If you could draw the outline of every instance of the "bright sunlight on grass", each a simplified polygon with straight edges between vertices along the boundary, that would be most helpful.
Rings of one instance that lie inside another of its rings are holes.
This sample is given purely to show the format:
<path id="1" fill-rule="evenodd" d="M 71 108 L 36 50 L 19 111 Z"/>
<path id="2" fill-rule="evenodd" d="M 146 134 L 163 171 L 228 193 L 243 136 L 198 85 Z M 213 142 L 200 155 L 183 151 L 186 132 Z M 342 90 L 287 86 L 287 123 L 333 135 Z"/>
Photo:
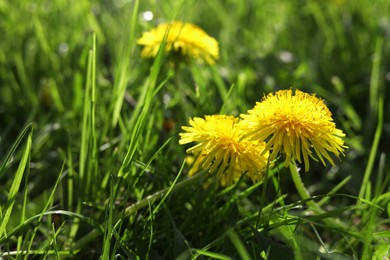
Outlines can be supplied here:
<path id="1" fill-rule="evenodd" d="M 390 0 L 301 0 L 297 1 L 235 0 L 186 1 L 166 0 L 67 1 L 63 0 L 0 1 L 0 259 L 342 259 L 390 259 L 390 165 L 388 157 L 390 137 Z"/>

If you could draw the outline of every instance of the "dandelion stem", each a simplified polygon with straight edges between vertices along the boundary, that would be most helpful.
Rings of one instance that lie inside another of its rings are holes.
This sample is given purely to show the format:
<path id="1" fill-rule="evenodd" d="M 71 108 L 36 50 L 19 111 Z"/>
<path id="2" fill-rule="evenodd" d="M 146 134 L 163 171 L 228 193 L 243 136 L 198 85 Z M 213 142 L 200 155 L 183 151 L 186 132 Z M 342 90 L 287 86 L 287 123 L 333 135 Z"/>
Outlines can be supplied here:
<path id="1" fill-rule="evenodd" d="M 316 213 L 319 213 L 324 211 L 312 200 L 312 199 L 309 193 L 305 187 L 304 186 L 301 178 L 297 170 L 297 168 L 295 162 L 290 162 L 289 166 L 291 175 L 296 188 L 302 200 L 305 201 L 306 205 L 310 208 Z M 301 254 L 300 250 L 295 250 L 294 255 L 296 260 L 297 259 L 303 259 L 303 257 Z M 299 246 L 294 238 L 293 242 L 295 246 L 299 247 Z"/>
<path id="2" fill-rule="evenodd" d="M 297 170 L 296 164 L 294 163 L 290 163 L 289 166 L 291 175 L 296 188 L 303 202 L 316 214 L 326 214 L 326 211 L 322 209 L 320 205 L 317 204 L 309 193 L 304 186 L 301 178 Z M 326 224 L 327 226 L 336 228 L 337 229 L 347 229 L 348 227 L 344 224 L 343 223 L 331 218 L 324 218 L 323 220 Z M 356 235 L 358 234 L 352 234 L 354 233 L 352 230 L 351 234 Z"/>
<path id="3" fill-rule="evenodd" d="M 292 161 L 289 165 L 290 172 L 295 186 L 301 198 L 306 204 L 308 207 L 312 209 L 315 213 L 319 213 L 323 212 L 323 211 L 320 206 L 315 203 L 309 193 L 304 186 L 304 185 L 300 176 L 297 170 L 296 164 Z"/>

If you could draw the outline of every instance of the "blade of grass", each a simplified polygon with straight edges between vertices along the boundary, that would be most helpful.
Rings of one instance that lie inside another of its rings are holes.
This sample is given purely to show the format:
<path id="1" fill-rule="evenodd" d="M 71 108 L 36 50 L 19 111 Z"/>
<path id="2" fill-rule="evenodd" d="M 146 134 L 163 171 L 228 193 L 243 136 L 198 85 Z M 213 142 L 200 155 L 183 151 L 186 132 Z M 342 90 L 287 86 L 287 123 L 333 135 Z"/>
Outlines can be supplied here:
<path id="1" fill-rule="evenodd" d="M 128 217 L 133 214 L 135 214 L 139 210 L 151 204 L 160 199 L 164 198 L 168 192 L 173 193 L 178 191 L 196 182 L 202 178 L 207 173 L 204 171 L 196 174 L 192 177 L 184 180 L 178 183 L 171 188 L 171 187 L 164 189 L 153 194 L 148 196 L 134 204 L 126 208 L 124 214 L 120 214 L 116 216 L 114 216 L 114 220 L 121 219 Z M 71 250 L 78 250 L 84 248 L 86 244 L 90 243 L 103 232 L 102 231 L 94 229 L 75 243 Z"/>
<path id="2" fill-rule="evenodd" d="M 378 120 L 373 142 L 371 147 L 366 169 L 364 175 L 362 182 L 361 188 L 359 192 L 359 197 L 366 197 L 366 192 L 367 186 L 370 182 L 369 180 L 371 175 L 378 149 L 380 141 L 382 134 L 384 119 L 383 112 L 384 114 L 384 89 L 381 89 L 379 83 L 379 78 L 378 74 L 380 69 L 379 66 L 379 61 L 373 63 L 373 69 L 371 77 L 374 78 L 370 83 L 370 87 L 371 95 L 376 95 L 375 98 L 377 100 L 371 102 L 369 106 L 376 105 L 376 107 L 372 112 L 376 111 L 374 114 L 378 116 L 377 120 Z M 376 59 L 381 60 L 382 45 L 383 47 L 382 40 L 377 40 L 376 50 L 375 51 Z"/>
<path id="3" fill-rule="evenodd" d="M 284 237 L 285 240 L 290 246 L 293 250 L 294 254 L 294 259 L 299 260 L 303 260 L 302 251 L 302 249 L 303 245 L 300 245 L 296 238 L 296 230 L 301 221 L 299 220 L 296 222 L 290 222 L 290 223 L 286 225 L 282 225 L 275 230 L 283 237 Z M 290 215 L 286 213 L 284 213 L 283 219 L 287 219 L 288 222 L 291 218 L 292 220 L 295 218 Z M 277 220 L 274 221 L 276 222 L 280 221 L 280 217 L 277 217 Z"/>
<path id="4" fill-rule="evenodd" d="M 59 229 L 56 233 L 55 227 L 53 222 L 52 224 L 52 235 L 53 233 L 52 241 L 53 249 L 55 257 L 56 260 L 60 260 L 61 259 L 60 256 L 57 244 L 57 237 L 59 231 L 60 231 Z"/>
<path id="5" fill-rule="evenodd" d="M 212 252 L 200 249 L 191 249 L 197 254 L 195 254 L 193 259 L 197 259 L 197 257 L 201 256 L 205 256 L 210 258 L 211 259 L 231 260 L 235 259 L 225 255 L 220 253 Z"/>
<path id="6" fill-rule="evenodd" d="M 79 172 L 78 170 L 80 181 L 81 181 L 81 185 L 84 189 L 83 188 L 84 195 L 88 190 L 89 188 L 87 184 L 88 182 L 86 179 L 86 171 L 87 169 L 86 162 L 88 162 L 87 158 L 89 151 L 89 147 L 91 135 L 91 127 L 90 123 L 91 107 L 90 109 L 91 101 L 91 77 L 90 77 L 92 69 L 92 57 L 89 52 L 88 58 L 86 75 L 86 79 L 84 96 L 84 100 L 83 113 L 81 127 L 81 135 L 79 157 Z"/>
<path id="7" fill-rule="evenodd" d="M 98 149 L 97 145 L 96 124 L 96 84 L 96 36 L 93 32 L 92 37 L 92 46 L 88 53 L 88 57 L 86 77 L 86 84 L 84 96 L 84 102 L 82 123 L 81 134 L 79 164 L 79 174 L 81 182 L 81 187 L 83 187 L 83 196 L 87 196 L 89 193 L 93 194 L 97 191 L 92 190 L 97 186 L 91 182 L 97 181 L 96 175 L 97 169 L 97 155 Z"/>
<path id="8" fill-rule="evenodd" d="M 327 195 L 331 195 L 334 194 L 348 182 L 352 177 L 353 176 L 349 175 L 338 184 L 332 189 L 327 193 Z M 318 202 L 317 203 L 320 207 L 327 202 L 330 198 L 330 196 L 326 196 Z"/>
<path id="9" fill-rule="evenodd" d="M 91 170 L 89 175 L 91 175 L 90 180 L 94 182 L 90 184 L 92 194 L 96 194 L 98 185 L 95 185 L 97 180 L 98 162 L 97 158 L 98 152 L 97 142 L 96 125 L 96 35 L 97 34 L 93 33 L 92 38 L 92 48 L 90 51 L 90 56 L 92 56 L 91 61 L 91 74 L 89 75 L 91 78 L 91 136 L 91 161 L 90 159 L 91 166 Z"/>
<path id="10" fill-rule="evenodd" d="M 373 235 L 378 225 L 378 219 L 380 215 L 378 212 L 380 210 L 379 207 L 369 207 L 368 212 L 368 216 L 367 221 L 365 221 L 364 239 L 363 242 L 362 259 L 371 259 L 374 247 L 372 246 L 372 242 L 374 239 Z M 381 156 L 380 159 L 378 168 L 377 179 L 376 184 L 374 188 L 374 197 L 371 203 L 377 203 L 380 198 L 381 192 L 381 187 L 384 182 L 385 184 L 384 170 L 385 164 L 384 160 L 384 156 Z M 363 216 L 363 222 L 365 219 Z"/>
<path id="11" fill-rule="evenodd" d="M 172 139 L 173 138 L 169 138 L 151 157 L 143 167 L 139 174 L 138 173 L 133 183 L 132 184 L 132 188 L 134 188 L 138 182 L 140 177 L 143 175 L 146 170 L 147 169 L 148 169 L 152 162 L 156 159 L 157 155 L 159 155 L 166 146 L 167 145 L 169 144 Z"/>
<path id="12" fill-rule="evenodd" d="M 15 173 L 15 176 L 8 194 L 7 203 L 5 209 L 4 215 L 2 217 L 0 227 L 0 238 L 7 235 L 6 228 L 11 215 L 14 204 L 16 200 L 16 196 L 19 190 L 23 175 L 26 169 L 29 168 L 30 157 L 30 153 L 32 144 L 32 134 L 33 130 L 32 125 L 28 125 L 25 130 L 28 129 L 29 133 L 27 139 L 26 148 L 25 146 L 24 152 L 18 167 Z M 25 134 L 25 131 L 21 132 Z"/>
<path id="13" fill-rule="evenodd" d="M 373 207 L 370 207 L 369 209 L 367 222 L 363 233 L 363 242 L 362 244 L 363 248 L 361 258 L 363 260 L 368 259 L 366 260 L 372 259 L 372 253 L 373 247 L 372 242 L 374 238 L 374 236 L 373 235 L 377 226 L 378 209 Z"/>
<path id="14" fill-rule="evenodd" d="M 65 166 L 65 161 L 63 164 L 60 172 L 49 197 L 48 198 L 46 203 L 40 214 L 38 216 L 38 223 L 40 223 L 44 215 L 44 214 L 53 203 L 54 201 L 54 196 L 58 186 L 61 180 L 62 180 L 64 168 Z M 34 241 L 39 225 L 37 225 L 34 229 L 31 236 L 29 245 L 28 246 L 27 251 L 30 251 Z"/>
<path id="15" fill-rule="evenodd" d="M 46 258 L 47 260 L 47 256 L 55 255 L 62 256 L 67 257 L 65 256 L 71 257 L 75 254 L 81 252 L 79 251 L 75 251 L 71 252 L 67 250 L 60 251 L 54 250 L 32 250 L 30 251 L 24 250 L 22 251 L 10 251 L 4 254 L 3 256 L 26 256 L 24 257 L 30 256 L 28 257 L 37 256 L 42 256 L 42 258 Z"/>
<path id="16" fill-rule="evenodd" d="M 105 221 L 105 227 L 103 243 L 102 258 L 103 259 L 109 259 L 110 253 L 110 248 L 112 236 L 113 235 L 112 228 L 113 219 L 114 201 L 115 200 L 114 193 L 113 180 L 111 177 L 110 186 L 110 192 L 109 203 L 107 204 Z"/>
<path id="17" fill-rule="evenodd" d="M 113 92 L 113 97 L 112 95 L 113 100 L 112 104 L 113 104 L 112 120 L 111 124 L 113 128 L 116 126 L 118 121 L 125 94 L 127 84 L 129 77 L 129 68 L 131 57 L 131 53 L 132 55 L 135 45 L 135 35 L 138 16 L 139 4 L 140 0 L 134 0 L 133 12 L 131 18 L 130 26 L 129 37 L 125 39 L 120 57 L 121 60 L 118 66 L 118 80 Z"/>
<path id="18" fill-rule="evenodd" d="M 227 236 L 228 236 L 235 247 L 237 251 L 241 258 L 242 259 L 252 259 L 249 254 L 242 242 L 241 240 L 235 231 L 231 229 L 227 230 Z"/>
<path id="19" fill-rule="evenodd" d="M 386 155 L 385 153 L 382 153 L 379 158 L 378 169 L 379 169 L 378 172 L 377 184 L 376 184 L 374 193 L 376 198 L 378 198 L 378 203 L 379 203 L 381 195 L 385 194 L 385 192 L 387 189 L 388 186 L 389 188 L 390 175 L 385 175 L 385 171 Z"/>
<path id="20" fill-rule="evenodd" d="M 0 166 L 0 176 L 1 176 L 7 165 L 14 154 L 20 143 L 23 139 L 26 134 L 31 132 L 33 129 L 33 123 L 31 123 L 27 125 L 18 136 L 15 142 L 8 153 L 7 154 L 4 160 Z"/>
<path id="21" fill-rule="evenodd" d="M 122 243 L 123 238 L 122 234 L 118 234 L 117 230 L 122 230 L 122 226 L 124 222 L 123 219 L 119 219 L 112 229 L 113 236 L 115 237 L 115 242 L 112 248 L 111 253 L 110 259 L 115 259 L 117 255 L 116 251 L 120 248 L 123 249 L 127 247 Z M 125 255 L 127 254 L 125 253 L 124 253 Z M 129 254 L 126 255 L 129 256 Z M 126 249 L 125 250 L 126 252 Z"/>
<path id="22" fill-rule="evenodd" d="M 143 92 L 132 117 L 132 119 L 130 122 L 130 129 L 132 129 L 129 146 L 121 167 L 119 170 L 118 175 L 120 177 L 126 178 L 130 170 L 131 164 L 139 143 L 138 141 L 143 131 L 146 124 L 146 120 L 150 112 L 152 100 L 154 96 L 157 83 L 157 79 L 162 65 L 163 59 L 163 54 L 165 49 L 167 32 L 166 32 L 156 57 L 153 63 L 150 74 L 149 79 L 143 87 Z"/>
<path id="23" fill-rule="evenodd" d="M 163 197 L 153 211 L 153 214 L 151 216 L 156 214 L 161 206 L 172 191 L 179 178 L 180 177 L 185 165 L 185 161 L 184 160 L 180 169 L 179 172 L 174 180 L 171 185 L 166 192 Z"/>
<path id="24" fill-rule="evenodd" d="M 72 210 L 73 205 L 73 201 L 75 192 L 74 185 L 75 172 L 74 172 L 71 148 L 69 144 L 67 151 L 67 157 L 65 158 L 67 165 L 68 170 L 67 181 L 67 189 L 68 193 L 67 200 L 67 206 L 68 210 Z"/>
<path id="25" fill-rule="evenodd" d="M 140 209 L 148 205 L 150 204 L 148 203 L 153 203 L 157 200 L 164 199 L 164 201 L 169 193 L 177 191 L 195 181 L 199 180 L 204 174 L 199 173 L 194 176 L 188 179 L 184 180 L 180 182 L 176 185 L 172 185 L 168 188 L 164 189 L 146 197 L 140 201 L 139 201 L 131 206 L 126 208 L 125 212 L 125 216 L 130 216 L 130 215 L 135 213 L 136 212 Z M 184 161 L 182 165 L 182 166 L 178 175 L 180 175 L 183 169 Z M 177 179 L 176 177 L 175 182 Z"/>
<path id="26" fill-rule="evenodd" d="M 284 203 L 283 201 L 287 196 L 287 194 L 285 194 L 276 199 L 274 202 L 270 203 L 264 207 L 261 213 L 264 218 L 266 218 L 266 219 L 267 226 L 271 218 L 275 208 L 275 205 L 282 203 Z M 258 211 L 249 216 L 238 221 L 237 222 L 235 226 L 235 227 L 239 227 L 243 225 L 244 224 L 248 224 L 246 223 L 251 222 L 255 219 L 259 219 L 258 218 L 259 211 Z M 259 223 L 259 227 L 261 226 Z M 260 224 L 260 219 L 259 222 Z"/>
<path id="27" fill-rule="evenodd" d="M 28 188 L 24 188 L 23 193 L 24 193 L 23 198 L 22 212 L 21 213 L 20 224 L 21 224 L 25 221 L 26 215 L 27 201 Z M 23 234 L 21 234 L 18 238 L 17 245 L 17 249 L 18 251 L 22 249 L 22 245 L 24 240 Z M 30 168 L 28 166 L 26 169 L 26 175 L 25 180 L 24 187 L 28 187 L 28 184 L 30 172 Z"/>
<path id="28" fill-rule="evenodd" d="M 153 225 L 154 215 L 155 215 L 150 202 L 149 200 L 148 204 L 149 218 L 150 228 L 149 226 L 150 231 L 148 244 L 146 254 L 146 259 L 149 259 L 150 253 L 152 247 L 154 236 L 153 237 L 154 233 Z"/>
<path id="29" fill-rule="evenodd" d="M 51 210 L 33 216 L 25 220 L 24 224 L 19 225 L 12 229 L 7 233 L 7 237 L 0 237 L 0 243 L 3 243 L 7 239 L 12 236 L 21 232 L 26 228 L 30 228 L 30 224 L 40 219 L 44 216 L 57 215 L 61 215 L 71 217 L 78 219 L 83 222 L 88 224 L 94 228 L 93 230 L 99 234 L 103 234 L 104 230 L 102 226 L 94 219 L 71 211 L 59 210 Z M 75 249 L 71 248 L 73 249 L 69 251 L 75 251 Z"/>
<path id="30" fill-rule="evenodd" d="M 375 52 L 374 53 L 373 58 L 371 75 L 370 80 L 369 97 L 370 103 L 369 101 L 370 107 L 370 115 L 373 119 L 377 116 L 379 107 L 378 98 L 378 96 L 382 94 L 383 93 L 380 93 L 381 88 L 380 85 L 380 76 L 381 62 L 382 56 L 383 42 L 383 38 L 382 40 L 381 38 L 376 40 Z"/>

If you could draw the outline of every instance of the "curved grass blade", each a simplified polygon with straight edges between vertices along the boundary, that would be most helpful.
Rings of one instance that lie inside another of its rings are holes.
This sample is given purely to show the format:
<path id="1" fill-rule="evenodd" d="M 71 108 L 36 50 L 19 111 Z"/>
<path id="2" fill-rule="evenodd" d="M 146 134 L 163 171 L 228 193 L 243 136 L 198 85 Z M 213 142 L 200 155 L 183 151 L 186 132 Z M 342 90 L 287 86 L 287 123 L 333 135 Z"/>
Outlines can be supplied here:
<path id="1" fill-rule="evenodd" d="M 28 166 L 29 168 L 30 154 L 32 143 L 32 129 L 29 124 L 26 128 L 28 132 L 29 129 L 29 134 L 27 139 L 27 143 L 22 157 L 17 170 L 8 195 L 7 202 L 4 215 L 3 214 L 1 218 L 0 231 L 0 238 L 7 236 L 6 231 L 6 227 L 9 221 L 15 201 L 16 201 L 16 196 L 19 190 L 22 179 L 25 171 Z"/>
<path id="2" fill-rule="evenodd" d="M 32 131 L 33 127 L 33 123 L 31 123 L 27 125 L 19 135 L 16 140 L 11 149 L 8 153 L 3 162 L 0 166 L 0 177 L 1 175 L 8 163 L 15 152 L 15 151 L 26 134 Z"/>

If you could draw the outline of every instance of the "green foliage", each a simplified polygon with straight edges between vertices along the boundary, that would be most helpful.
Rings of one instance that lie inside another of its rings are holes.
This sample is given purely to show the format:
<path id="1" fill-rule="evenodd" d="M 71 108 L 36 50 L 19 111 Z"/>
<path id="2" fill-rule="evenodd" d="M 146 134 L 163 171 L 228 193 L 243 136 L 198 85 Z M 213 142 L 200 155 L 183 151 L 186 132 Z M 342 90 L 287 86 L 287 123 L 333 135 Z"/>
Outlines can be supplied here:
<path id="1" fill-rule="evenodd" d="M 0 257 L 10 259 L 33 258 L 146 259 L 292 259 L 388 259 L 390 242 L 390 169 L 388 159 L 390 99 L 388 88 L 390 80 L 390 2 L 385 0 L 329 0 L 269 1 L 265 0 L 229 1 L 67 1 L 63 0 L 11 1 L 0 0 L 0 149 Z M 178 134 L 190 117 L 221 113 L 238 115 L 253 107 L 266 93 L 291 87 L 315 94 L 324 99 L 332 112 L 337 126 L 346 133 L 347 151 L 335 167 L 324 167 L 319 163 L 310 164 L 310 174 L 299 175 L 310 195 L 305 195 L 283 165 L 272 168 L 263 183 L 253 183 L 241 180 L 232 187 L 220 187 L 216 179 L 204 172 L 188 177 L 185 148 L 178 144 Z M 141 49 L 135 42 L 142 32 L 171 19 L 184 20 L 198 25 L 219 41 L 220 60 L 212 65 L 189 62 L 173 68 L 162 51 L 153 61 L 140 58 Z"/>

